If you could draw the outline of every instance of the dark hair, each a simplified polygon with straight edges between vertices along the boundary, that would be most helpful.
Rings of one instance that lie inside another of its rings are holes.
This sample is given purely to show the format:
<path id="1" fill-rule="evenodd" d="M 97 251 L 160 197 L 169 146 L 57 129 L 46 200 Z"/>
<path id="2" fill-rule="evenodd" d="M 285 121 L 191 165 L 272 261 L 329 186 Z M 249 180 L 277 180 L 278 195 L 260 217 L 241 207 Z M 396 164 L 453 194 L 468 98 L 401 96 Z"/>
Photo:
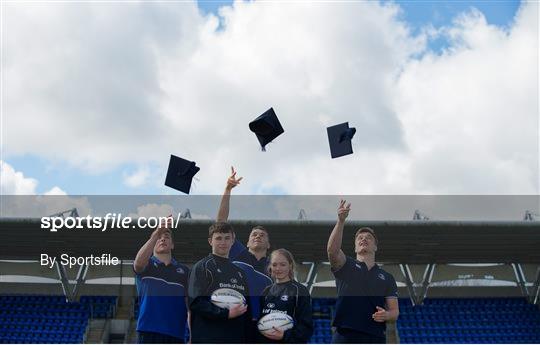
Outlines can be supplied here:
<path id="1" fill-rule="evenodd" d="M 212 238 L 214 233 L 230 233 L 234 235 L 235 233 L 233 228 L 229 223 L 225 222 L 217 222 L 213 224 L 212 224 L 209 229 L 209 233 L 208 238 Z"/>
<path id="2" fill-rule="evenodd" d="M 291 252 L 283 248 L 281 248 L 273 251 L 270 255 L 270 263 L 272 258 L 275 255 L 280 254 L 284 256 L 288 262 L 290 266 L 289 277 L 292 280 L 294 280 L 294 275 L 296 268 L 296 264 L 294 260 L 294 258 Z M 268 272 L 272 275 L 271 263 L 268 267 Z"/>
<path id="3" fill-rule="evenodd" d="M 358 229 L 355 234 L 354 238 L 356 241 L 357 236 L 362 233 L 369 233 L 373 236 L 375 240 L 375 244 L 378 245 L 378 239 L 373 229 L 372 229 L 368 227 L 363 227 L 359 229 Z"/>
<path id="4" fill-rule="evenodd" d="M 268 237 L 269 237 L 269 235 L 268 230 L 264 227 L 260 225 L 256 225 L 258 226 L 254 226 L 251 231 L 256 230 L 261 230 L 265 232 Z"/>

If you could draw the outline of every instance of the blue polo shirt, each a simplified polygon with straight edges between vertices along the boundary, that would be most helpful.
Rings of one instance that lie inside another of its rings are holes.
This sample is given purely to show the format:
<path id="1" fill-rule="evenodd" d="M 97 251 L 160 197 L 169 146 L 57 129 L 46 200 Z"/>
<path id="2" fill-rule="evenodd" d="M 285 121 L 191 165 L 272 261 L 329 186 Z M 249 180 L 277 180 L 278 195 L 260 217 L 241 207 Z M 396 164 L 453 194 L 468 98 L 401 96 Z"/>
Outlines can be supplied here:
<path id="1" fill-rule="evenodd" d="M 274 282 L 266 275 L 261 273 L 256 270 L 250 265 L 244 262 L 237 261 L 233 261 L 233 264 L 240 268 L 244 271 L 250 294 L 249 299 L 249 303 L 251 307 L 252 317 L 254 319 L 259 319 L 261 310 L 260 305 L 260 298 L 264 289 L 269 286 Z"/>
<path id="2" fill-rule="evenodd" d="M 139 300 L 139 313 L 137 327 L 137 331 L 159 333 L 182 339 L 185 339 L 185 332 L 187 317 L 186 299 L 189 273 L 189 268 L 173 259 L 169 265 L 166 265 L 153 255 L 149 261 L 144 271 L 139 274 L 136 273 L 136 284 Z"/>
<path id="3" fill-rule="evenodd" d="M 336 283 L 338 295 L 335 310 L 335 314 L 333 322 L 333 326 L 341 328 L 345 328 L 379 337 L 385 337 L 386 322 L 375 322 L 371 315 L 377 311 L 377 306 L 385 308 L 386 298 L 398 298 L 397 285 L 393 276 L 376 265 L 369 270 L 366 264 L 357 260 L 347 256 L 345 264 L 338 270 L 333 273 L 336 279 Z"/>
<path id="4" fill-rule="evenodd" d="M 259 260 L 242 244 L 236 239 L 231 248 L 229 253 L 229 257 L 233 262 L 238 261 L 243 262 L 253 267 L 257 271 L 266 275 L 269 275 L 267 270 L 269 263 L 268 257 L 263 257 Z"/>
<path id="5" fill-rule="evenodd" d="M 253 319 L 258 319 L 260 315 L 260 298 L 264 289 L 268 286 L 272 285 L 272 281 L 268 275 L 269 274 L 267 268 L 269 264 L 268 258 L 264 257 L 259 260 L 242 244 L 238 241 L 236 239 L 229 253 L 229 257 L 233 263 L 242 269 L 246 275 L 246 278 L 250 293 L 250 297 L 249 302 L 251 306 L 252 314 Z"/>

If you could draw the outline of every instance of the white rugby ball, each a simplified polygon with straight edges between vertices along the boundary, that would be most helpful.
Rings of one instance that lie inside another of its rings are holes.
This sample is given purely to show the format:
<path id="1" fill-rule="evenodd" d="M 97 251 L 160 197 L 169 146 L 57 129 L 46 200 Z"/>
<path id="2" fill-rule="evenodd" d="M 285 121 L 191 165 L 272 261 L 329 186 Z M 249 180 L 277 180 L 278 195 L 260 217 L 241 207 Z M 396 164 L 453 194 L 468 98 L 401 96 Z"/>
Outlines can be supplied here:
<path id="1" fill-rule="evenodd" d="M 239 292 L 233 289 L 225 288 L 221 288 L 214 291 L 211 296 L 211 302 L 215 305 L 219 307 L 229 309 L 236 305 L 245 305 L 246 301 L 245 297 Z"/>
<path id="2" fill-rule="evenodd" d="M 290 330 L 294 325 L 294 321 L 292 317 L 287 314 L 278 312 L 273 312 L 264 316 L 259 320 L 257 325 L 258 329 L 261 333 L 271 332 L 274 327 L 282 331 Z"/>

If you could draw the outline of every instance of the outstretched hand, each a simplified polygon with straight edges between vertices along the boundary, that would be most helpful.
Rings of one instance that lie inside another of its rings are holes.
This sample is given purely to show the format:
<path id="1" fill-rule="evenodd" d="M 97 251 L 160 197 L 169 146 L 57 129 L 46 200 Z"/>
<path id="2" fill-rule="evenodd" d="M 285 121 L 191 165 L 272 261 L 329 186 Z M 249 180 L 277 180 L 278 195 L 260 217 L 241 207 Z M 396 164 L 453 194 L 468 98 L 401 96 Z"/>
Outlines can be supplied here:
<path id="1" fill-rule="evenodd" d="M 338 209 L 338 220 L 342 222 L 346 221 L 345 220 L 348 216 L 350 209 L 351 203 L 346 204 L 346 200 L 341 200 Z"/>
<path id="2" fill-rule="evenodd" d="M 228 179 L 226 188 L 229 190 L 230 190 L 237 186 L 243 178 L 243 177 L 236 178 L 236 174 L 237 172 L 233 169 L 235 168 L 231 166 L 231 174 Z"/>

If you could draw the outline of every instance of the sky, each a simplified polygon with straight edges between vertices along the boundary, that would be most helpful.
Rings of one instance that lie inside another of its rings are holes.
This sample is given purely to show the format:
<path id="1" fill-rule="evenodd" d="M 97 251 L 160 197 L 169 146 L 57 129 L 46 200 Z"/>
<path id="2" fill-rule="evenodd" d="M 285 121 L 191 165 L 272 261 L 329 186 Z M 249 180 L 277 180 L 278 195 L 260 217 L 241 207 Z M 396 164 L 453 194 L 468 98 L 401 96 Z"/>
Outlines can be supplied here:
<path id="1" fill-rule="evenodd" d="M 232 164 L 244 178 L 235 194 L 255 195 L 538 195 L 540 189 L 538 130 L 538 3 L 513 1 L 442 1 L 282 2 L 244 1 L 202 2 L 2 2 L 1 194 L 7 195 L 179 195 L 163 184 L 170 154 L 195 161 L 201 169 L 191 191 L 192 195 L 221 194 Z M 286 131 L 262 152 L 247 123 L 272 106 Z M 331 160 L 325 127 L 348 121 L 358 131 L 353 139 L 354 154 Z"/>

